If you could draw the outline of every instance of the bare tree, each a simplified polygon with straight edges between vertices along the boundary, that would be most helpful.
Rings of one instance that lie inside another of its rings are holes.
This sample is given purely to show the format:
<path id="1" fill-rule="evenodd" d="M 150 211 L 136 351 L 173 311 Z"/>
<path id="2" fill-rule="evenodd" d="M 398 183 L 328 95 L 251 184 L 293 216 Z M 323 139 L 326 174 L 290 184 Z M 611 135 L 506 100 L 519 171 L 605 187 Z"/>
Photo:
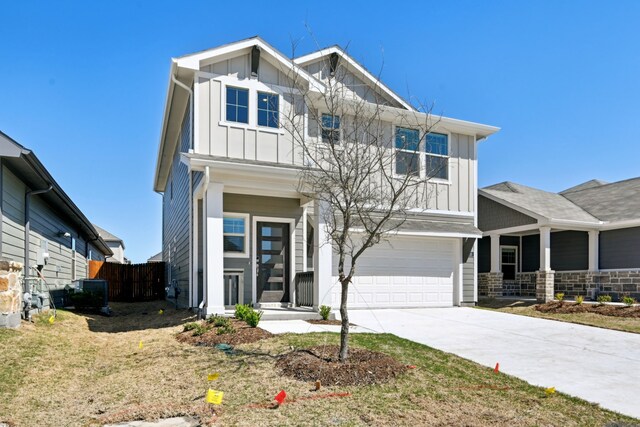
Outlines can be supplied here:
<path id="1" fill-rule="evenodd" d="M 407 109 L 400 107 L 381 89 L 378 78 L 376 85 L 365 84 L 351 73 L 339 54 L 332 54 L 325 58 L 310 71 L 324 84 L 323 89 L 309 84 L 305 77 L 307 70 L 296 68 L 289 75 L 289 93 L 285 95 L 286 104 L 290 106 L 284 115 L 284 127 L 291 135 L 299 151 L 300 161 L 304 165 L 300 173 L 298 191 L 318 203 L 325 203 L 327 207 L 323 219 L 326 224 L 328 236 L 338 260 L 337 270 L 341 291 L 340 307 L 341 331 L 340 361 L 347 361 L 349 344 L 349 321 L 347 303 L 349 287 L 357 271 L 358 261 L 367 250 L 395 233 L 406 220 L 411 208 L 426 207 L 429 196 L 427 181 L 445 166 L 424 155 L 427 136 L 439 120 L 432 117 L 430 108 Z"/>

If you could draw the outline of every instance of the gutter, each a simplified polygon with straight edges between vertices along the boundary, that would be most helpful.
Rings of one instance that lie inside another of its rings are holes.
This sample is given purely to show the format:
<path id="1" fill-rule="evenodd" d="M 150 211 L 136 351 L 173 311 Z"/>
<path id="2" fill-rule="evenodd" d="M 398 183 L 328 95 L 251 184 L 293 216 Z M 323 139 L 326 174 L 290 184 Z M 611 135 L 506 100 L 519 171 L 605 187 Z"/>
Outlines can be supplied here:
<path id="1" fill-rule="evenodd" d="M 30 237 L 30 208 L 31 196 L 46 193 L 53 189 L 53 185 L 49 183 L 48 188 L 40 190 L 27 190 L 25 193 L 25 223 L 24 230 L 25 234 L 24 239 L 24 276 L 29 277 L 30 270 L 29 265 Z"/>
<path id="2" fill-rule="evenodd" d="M 175 74 L 171 73 L 171 78 L 174 83 L 185 90 L 189 93 L 190 105 L 190 135 L 191 145 L 190 149 L 193 150 L 194 148 L 194 140 L 193 136 L 194 126 L 194 101 L 193 90 L 189 87 L 180 81 L 176 78 Z M 195 84 L 195 78 L 194 81 Z"/>

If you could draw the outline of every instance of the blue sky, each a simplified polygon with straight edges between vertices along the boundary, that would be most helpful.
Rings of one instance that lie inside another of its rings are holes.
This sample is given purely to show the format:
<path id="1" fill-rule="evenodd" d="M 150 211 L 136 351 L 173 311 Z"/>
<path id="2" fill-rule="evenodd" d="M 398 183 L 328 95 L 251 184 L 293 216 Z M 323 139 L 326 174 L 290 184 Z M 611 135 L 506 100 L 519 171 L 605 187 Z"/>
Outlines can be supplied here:
<path id="1" fill-rule="evenodd" d="M 127 256 L 140 263 L 161 249 L 161 197 L 152 191 L 152 185 L 170 58 L 258 34 L 288 55 L 292 39 L 299 41 L 298 53 L 310 52 L 317 45 L 304 26 L 309 25 L 319 45 L 348 45 L 350 53 L 372 71 L 382 70 L 383 80 L 400 94 L 435 103 L 434 113 L 499 126 L 503 131 L 480 144 L 480 186 L 509 180 L 555 192 L 592 178 L 615 181 L 640 175 L 637 123 L 640 119 L 640 1 L 442 1 L 396 2 L 386 8 L 369 1 L 328 3 L 299 1 L 278 2 L 278 7 L 268 7 L 268 3 L 201 1 L 3 2 L 0 8 L 0 129 L 36 153 L 60 184 L 90 219 L 125 240 Z"/>

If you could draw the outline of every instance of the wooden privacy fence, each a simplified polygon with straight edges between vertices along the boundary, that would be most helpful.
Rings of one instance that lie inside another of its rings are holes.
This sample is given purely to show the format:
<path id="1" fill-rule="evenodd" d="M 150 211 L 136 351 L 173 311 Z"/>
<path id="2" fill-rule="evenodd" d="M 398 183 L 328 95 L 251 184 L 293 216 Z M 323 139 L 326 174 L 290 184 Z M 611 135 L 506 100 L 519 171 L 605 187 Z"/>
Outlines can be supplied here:
<path id="1" fill-rule="evenodd" d="M 165 298 L 165 262 L 159 262 L 140 264 L 124 264 L 110 263 L 99 261 L 89 261 L 89 278 L 94 279 L 103 279 L 108 282 L 109 296 L 109 301 L 120 302 L 135 302 L 157 300 Z"/>

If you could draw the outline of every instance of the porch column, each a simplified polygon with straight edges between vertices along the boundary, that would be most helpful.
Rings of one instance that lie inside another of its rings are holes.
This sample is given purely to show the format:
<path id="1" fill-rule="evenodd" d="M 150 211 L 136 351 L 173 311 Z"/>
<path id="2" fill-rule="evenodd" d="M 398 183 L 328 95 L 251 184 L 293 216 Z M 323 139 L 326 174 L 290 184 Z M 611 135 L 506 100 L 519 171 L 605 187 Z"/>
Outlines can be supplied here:
<path id="1" fill-rule="evenodd" d="M 205 228 L 205 233 L 206 239 L 204 243 L 205 253 L 204 271 L 205 283 L 206 304 L 205 311 L 206 316 L 217 314 L 224 314 L 224 272 L 223 239 L 223 184 L 213 182 L 209 184 L 205 194 L 205 209 L 206 213 Z"/>
<path id="2" fill-rule="evenodd" d="M 491 298 L 499 297 L 503 296 L 503 274 L 500 267 L 500 234 L 492 234 L 490 237 L 490 249 L 491 269 L 486 278 L 487 296 Z"/>
<path id="3" fill-rule="evenodd" d="M 313 206 L 314 210 L 314 260 L 313 258 L 314 272 L 313 301 L 316 310 L 322 305 L 332 306 L 332 301 L 331 288 L 333 284 L 332 277 L 332 245 L 327 232 L 326 213 L 329 208 L 327 203 L 316 199 Z"/>
<path id="4" fill-rule="evenodd" d="M 593 230 L 589 231 L 588 260 L 588 268 L 590 272 L 595 272 L 599 270 L 599 230 Z"/>
<path id="5" fill-rule="evenodd" d="M 545 302 L 553 300 L 554 296 L 554 271 L 550 268 L 551 245 L 550 233 L 552 228 L 548 227 L 540 227 L 540 267 L 536 274 L 536 297 L 538 301 Z"/>
<path id="6" fill-rule="evenodd" d="M 490 255 L 491 261 L 491 272 L 496 273 L 501 272 L 500 265 L 500 235 L 493 234 L 495 235 L 490 235 L 491 243 Z"/>

